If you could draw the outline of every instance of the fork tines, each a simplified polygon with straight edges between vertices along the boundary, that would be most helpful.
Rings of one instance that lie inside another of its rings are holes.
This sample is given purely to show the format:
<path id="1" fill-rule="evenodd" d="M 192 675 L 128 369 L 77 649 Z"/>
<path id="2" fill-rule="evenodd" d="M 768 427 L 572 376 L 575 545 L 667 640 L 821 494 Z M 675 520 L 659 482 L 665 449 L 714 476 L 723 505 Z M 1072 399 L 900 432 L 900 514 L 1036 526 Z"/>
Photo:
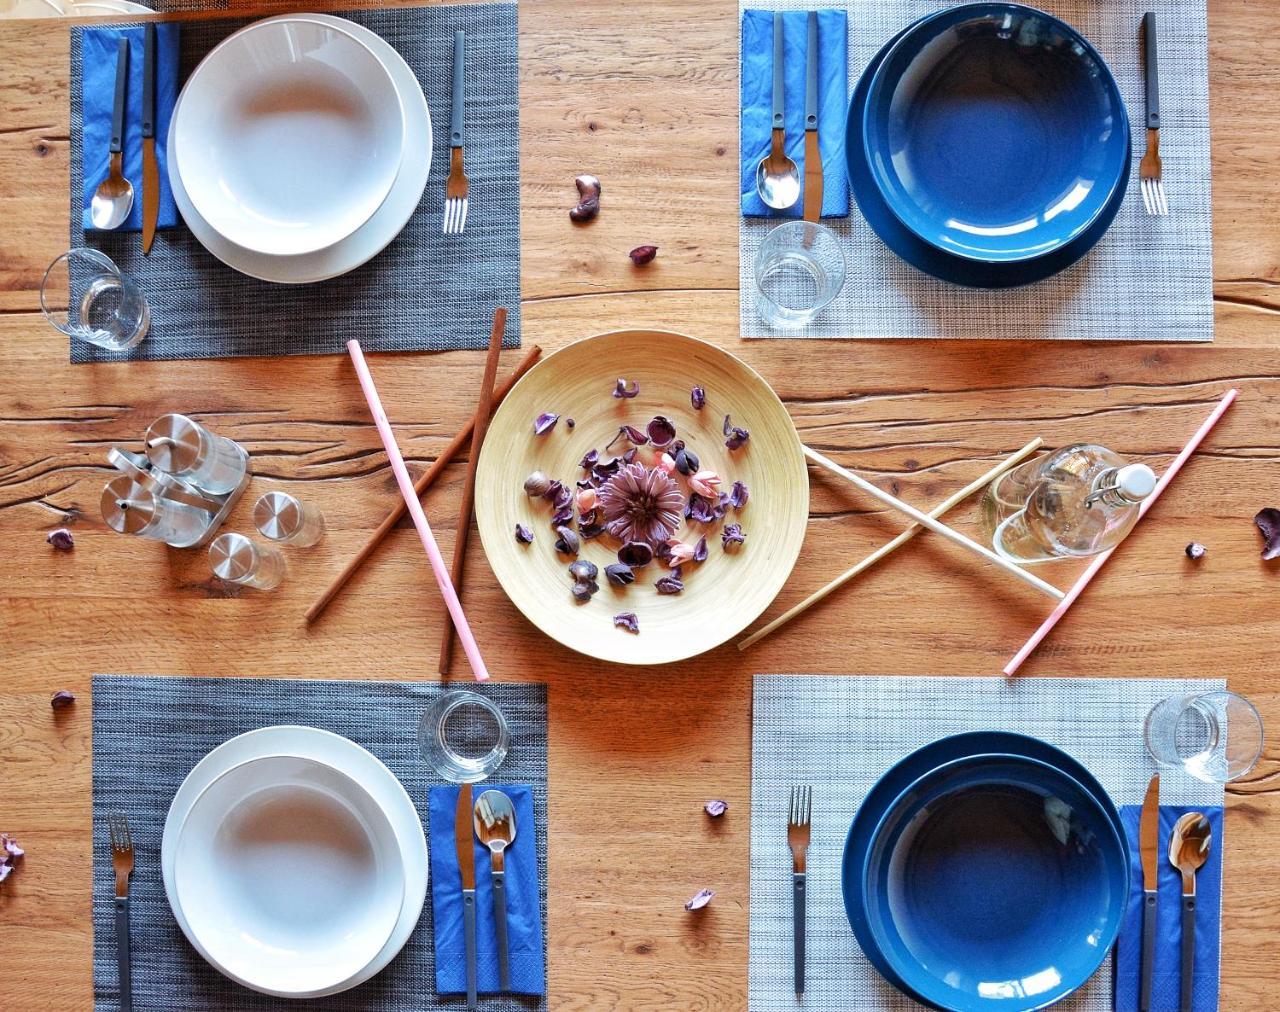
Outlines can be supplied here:
<path id="1" fill-rule="evenodd" d="M 132 845 L 128 822 L 124 815 L 118 812 L 111 812 L 107 814 L 106 819 L 113 851 L 123 852 L 132 850 Z"/>
<path id="2" fill-rule="evenodd" d="M 812 788 L 808 786 L 793 786 L 791 790 L 789 818 L 789 824 L 798 827 L 807 826 L 811 820 L 812 800 Z"/>
<path id="3" fill-rule="evenodd" d="M 1141 190 L 1144 206 L 1147 214 L 1156 216 L 1169 214 L 1169 210 L 1164 188 L 1161 178 L 1142 178 L 1141 183 Z"/>
<path id="4" fill-rule="evenodd" d="M 469 205 L 469 197 L 449 198 L 445 201 L 443 229 L 443 234 L 460 234 L 464 232 Z"/>

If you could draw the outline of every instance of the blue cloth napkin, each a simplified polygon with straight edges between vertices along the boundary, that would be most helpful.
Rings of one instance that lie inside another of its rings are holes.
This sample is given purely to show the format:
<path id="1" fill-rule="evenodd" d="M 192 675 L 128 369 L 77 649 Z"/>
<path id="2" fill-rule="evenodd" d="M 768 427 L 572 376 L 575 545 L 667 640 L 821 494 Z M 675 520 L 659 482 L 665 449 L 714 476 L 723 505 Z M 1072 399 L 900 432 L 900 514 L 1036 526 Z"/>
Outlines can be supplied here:
<path id="1" fill-rule="evenodd" d="M 508 795 L 514 806 L 517 834 L 505 857 L 511 991 L 518 994 L 545 995 L 545 969 L 536 854 L 535 815 L 531 790 L 525 785 L 502 786 L 486 783 L 476 786 L 474 791 L 497 789 Z M 431 787 L 429 801 L 430 875 L 434 918 L 436 989 L 439 994 L 465 993 L 467 987 L 461 882 L 455 847 L 455 818 L 459 786 Z M 490 854 L 473 835 L 476 871 L 478 992 L 496 993 L 499 989 L 499 980 L 490 859 Z"/>
<path id="2" fill-rule="evenodd" d="M 770 149 L 772 129 L 773 11 L 744 10 L 741 31 L 741 209 L 743 216 L 802 217 L 803 196 L 789 209 L 779 212 L 765 205 L 756 191 L 756 169 Z M 847 18 L 845 10 L 818 10 L 818 133 L 824 171 L 822 217 L 829 218 L 847 217 L 850 212 L 850 197 L 844 151 L 847 114 Z M 796 162 L 803 180 L 805 141 L 804 137 L 805 83 L 808 24 L 806 11 L 784 12 L 786 153 Z"/>
<path id="3" fill-rule="evenodd" d="M 1218 1008 L 1221 913 L 1221 881 L 1223 842 L 1223 808 L 1215 807 L 1204 808 L 1161 806 L 1159 811 L 1161 851 L 1158 879 L 1157 921 L 1153 971 L 1151 1012 L 1176 1012 L 1180 1008 L 1181 876 L 1164 855 L 1176 820 L 1189 811 L 1202 811 L 1212 826 L 1213 843 L 1208 860 L 1197 875 L 1196 945 L 1193 984 L 1193 1012 L 1215 1012 Z M 1128 907 L 1117 942 L 1115 960 L 1115 1012 L 1136 1012 L 1139 1003 L 1142 927 L 1143 885 L 1139 847 L 1140 805 L 1123 806 L 1120 811 L 1131 852 L 1131 887 Z"/>
<path id="4" fill-rule="evenodd" d="M 93 193 L 107 174 L 119 38 L 129 38 L 129 69 L 122 168 L 125 176 L 134 186 L 135 198 L 129 215 L 117 231 L 142 231 L 142 98 L 144 74 L 144 28 L 140 25 L 127 28 L 85 28 L 82 35 L 83 181 L 83 228 L 92 231 L 89 210 Z M 157 228 L 170 228 L 178 223 L 178 214 L 168 181 L 166 144 L 171 116 L 178 93 L 179 61 L 178 24 L 166 23 L 156 25 L 156 113 L 155 136 L 160 188 Z"/>

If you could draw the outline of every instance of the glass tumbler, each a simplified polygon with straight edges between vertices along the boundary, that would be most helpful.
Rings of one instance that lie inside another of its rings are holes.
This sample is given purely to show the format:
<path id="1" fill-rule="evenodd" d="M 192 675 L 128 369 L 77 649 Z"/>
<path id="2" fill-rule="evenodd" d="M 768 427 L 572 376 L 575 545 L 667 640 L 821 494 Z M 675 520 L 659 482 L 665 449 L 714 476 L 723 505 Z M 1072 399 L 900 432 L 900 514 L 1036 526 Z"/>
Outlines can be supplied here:
<path id="1" fill-rule="evenodd" d="M 1148 750 L 1158 766 L 1182 770 L 1203 781 L 1219 784 L 1237 779 L 1252 770 L 1261 755 L 1264 740 L 1262 720 L 1256 708 L 1245 698 L 1228 690 L 1173 695 L 1157 703 L 1145 719 L 1144 736 Z"/>
<path id="2" fill-rule="evenodd" d="M 755 258 L 754 278 L 757 291 L 756 304 L 760 316 L 769 326 L 782 329 L 799 328 L 810 322 L 838 295 L 845 281 L 846 264 L 839 238 L 832 230 L 820 224 L 802 221 L 790 221 L 773 228 L 765 238 Z"/>
<path id="3" fill-rule="evenodd" d="M 41 285 L 40 302 L 45 318 L 56 329 L 74 339 L 81 340 L 112 351 L 124 351 L 138 344 L 146 335 L 150 322 L 149 306 L 136 283 L 121 272 L 111 259 L 98 250 L 86 247 L 76 247 L 58 257 L 47 269 Z"/>
<path id="4" fill-rule="evenodd" d="M 488 698 L 472 691 L 454 690 L 442 694 L 434 700 L 423 715 L 419 729 L 419 744 L 422 755 L 442 778 L 454 783 L 476 783 L 493 774 L 505 759 L 509 743 L 508 725 L 500 709 Z"/>

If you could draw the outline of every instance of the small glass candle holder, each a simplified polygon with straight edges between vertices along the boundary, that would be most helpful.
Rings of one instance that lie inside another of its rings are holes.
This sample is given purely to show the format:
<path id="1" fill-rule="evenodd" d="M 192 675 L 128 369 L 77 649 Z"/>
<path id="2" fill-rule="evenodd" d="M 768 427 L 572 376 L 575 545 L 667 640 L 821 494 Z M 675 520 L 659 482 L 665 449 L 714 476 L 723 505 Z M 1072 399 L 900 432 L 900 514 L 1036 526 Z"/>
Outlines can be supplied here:
<path id="1" fill-rule="evenodd" d="M 230 493 L 239 487 L 248 470 L 249 453 L 233 440 L 215 434 L 186 416 L 174 413 L 162 416 L 149 427 L 146 436 L 146 453 L 152 465 L 209 493 L 216 494 Z"/>
<path id="2" fill-rule="evenodd" d="M 213 540 L 209 548 L 209 559 L 214 574 L 224 581 L 264 591 L 274 590 L 282 581 L 286 573 L 286 565 L 283 554 L 276 548 L 266 545 L 258 545 L 243 535 L 236 533 L 223 533 Z"/>
<path id="3" fill-rule="evenodd" d="M 147 301 L 134 281 L 122 272 L 110 258 L 100 251 L 87 247 L 76 247 L 56 258 L 45 272 L 40 289 L 40 305 L 45 318 L 54 328 L 70 337 L 113 351 L 126 351 L 142 341 L 149 329 L 150 313 Z"/>
<path id="4" fill-rule="evenodd" d="M 1179 769 L 1207 783 L 1222 784 L 1240 778 L 1253 769 L 1261 755 L 1264 741 L 1261 716 L 1251 702 L 1236 693 L 1220 690 L 1171 696 L 1157 703 L 1145 719 L 1144 736 L 1148 751 L 1156 763 L 1163 768 Z"/>
<path id="5" fill-rule="evenodd" d="M 476 783 L 492 775 L 501 765 L 508 751 L 509 737 L 508 725 L 500 709 L 488 698 L 472 691 L 454 690 L 442 694 L 434 700 L 423 715 L 419 729 L 419 745 L 422 754 L 441 778 L 456 783 Z"/>
<path id="6" fill-rule="evenodd" d="M 254 505 L 254 520 L 258 531 L 269 540 L 298 547 L 311 547 L 321 540 L 325 531 L 324 517 L 318 508 L 284 492 L 274 491 L 263 494 Z"/>

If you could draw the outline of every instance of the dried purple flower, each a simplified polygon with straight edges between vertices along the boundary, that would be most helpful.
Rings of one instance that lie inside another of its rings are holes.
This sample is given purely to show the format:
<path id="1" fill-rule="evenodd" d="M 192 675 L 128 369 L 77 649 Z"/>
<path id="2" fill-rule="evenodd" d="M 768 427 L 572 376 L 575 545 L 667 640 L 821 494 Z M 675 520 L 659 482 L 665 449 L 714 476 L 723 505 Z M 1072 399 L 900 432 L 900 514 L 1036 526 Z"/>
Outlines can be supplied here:
<path id="1" fill-rule="evenodd" d="M 554 544 L 555 550 L 561 554 L 572 555 L 576 556 L 580 548 L 580 539 L 577 533 L 570 528 L 562 525 L 555 529 L 558 537 Z"/>
<path id="2" fill-rule="evenodd" d="M 658 251 L 658 247 L 651 245 L 642 245 L 631 250 L 629 256 L 635 266 L 644 266 L 653 261 L 656 256 Z"/>
<path id="3" fill-rule="evenodd" d="M 1259 511 L 1254 518 L 1254 522 L 1264 538 L 1264 545 L 1262 557 L 1265 561 L 1280 557 L 1280 509 L 1268 507 Z"/>
<path id="4" fill-rule="evenodd" d="M 580 518 L 578 528 L 578 532 L 582 540 L 590 540 L 598 537 L 605 533 L 604 524 L 596 522 L 594 512 L 589 521 L 585 518 Z"/>
<path id="5" fill-rule="evenodd" d="M 746 537 L 745 533 L 743 533 L 740 524 L 726 524 L 722 531 L 722 546 L 727 551 L 734 547 L 739 546 L 745 543 Z"/>
<path id="6" fill-rule="evenodd" d="M 593 580 L 581 580 L 575 582 L 572 586 L 571 591 L 575 599 L 581 602 L 589 601 L 592 596 L 597 592 L 599 588 L 597 583 Z"/>
<path id="7" fill-rule="evenodd" d="M 566 425 L 569 430 L 573 430 L 575 428 L 576 424 L 575 420 L 571 417 L 567 417 L 565 420 Z"/>
<path id="8" fill-rule="evenodd" d="M 673 538 L 660 543 L 654 547 L 653 556 L 657 560 L 665 562 L 671 558 Z"/>
<path id="9" fill-rule="evenodd" d="M 596 176 L 589 174 L 583 174 L 575 177 L 575 185 L 579 194 L 579 203 L 568 212 L 571 220 L 576 223 L 583 223 L 591 220 L 598 214 L 600 206 L 601 186 L 600 180 Z"/>
<path id="10" fill-rule="evenodd" d="M 580 462 L 580 467 L 586 471 L 590 471 L 595 467 L 599 460 L 599 451 L 593 448 L 584 456 Z"/>
<path id="11" fill-rule="evenodd" d="M 1205 546 L 1197 542 L 1192 542 L 1187 545 L 1185 549 L 1185 553 L 1187 557 L 1193 560 L 1199 560 L 1205 555 L 1207 550 Z"/>
<path id="12" fill-rule="evenodd" d="M 749 497 L 749 491 L 747 485 L 741 481 L 735 481 L 730 492 L 727 500 L 727 504 L 736 510 L 741 508 L 747 504 Z"/>
<path id="13" fill-rule="evenodd" d="M 629 383 L 625 378 L 618 378 L 613 394 L 614 398 L 625 398 L 629 399 L 638 396 L 640 389 L 639 381 L 632 381 Z"/>
<path id="14" fill-rule="evenodd" d="M 695 911 L 703 908 L 707 906 L 715 894 L 712 890 L 703 889 L 693 896 L 684 906 L 687 911 Z"/>
<path id="15" fill-rule="evenodd" d="M 648 437 L 654 447 L 666 447 L 675 439 L 676 431 L 674 424 L 664 416 L 658 415 L 649 422 L 646 429 Z"/>
<path id="16" fill-rule="evenodd" d="M 675 465 L 677 470 L 682 474 L 687 476 L 697 472 L 700 468 L 700 461 L 696 454 L 692 451 L 686 448 L 680 448 L 675 455 Z"/>
<path id="17" fill-rule="evenodd" d="M 540 471 L 534 471 L 524 480 L 523 489 L 529 497 L 538 497 L 546 495 L 552 487 L 552 480 L 544 473 Z"/>
<path id="18" fill-rule="evenodd" d="M 632 567 L 624 563 L 616 563 L 606 566 L 604 572 L 609 583 L 617 587 L 624 587 L 634 582 L 636 577 Z"/>
<path id="19" fill-rule="evenodd" d="M 627 424 L 620 426 L 617 434 L 604 449 L 610 450 L 619 439 L 625 438 L 635 446 L 646 445 L 649 441 L 649 437 L 634 426 Z"/>
<path id="20" fill-rule="evenodd" d="M 710 500 L 694 492 L 690 496 L 685 512 L 685 518 L 703 523 L 710 523 L 720 519 L 724 516 L 724 510 L 720 502 Z"/>
<path id="21" fill-rule="evenodd" d="M 706 400 L 706 396 L 705 389 L 700 386 L 694 386 L 691 391 L 691 403 L 694 410 L 700 410 L 705 406 Z"/>
<path id="22" fill-rule="evenodd" d="M 651 545 L 642 541 L 629 541 L 620 548 L 617 554 L 619 562 L 634 569 L 642 568 L 648 565 L 654 558 L 654 552 Z"/>
<path id="23" fill-rule="evenodd" d="M 583 582 L 594 581 L 598 574 L 598 568 L 595 563 L 585 560 L 580 559 L 571 564 L 568 568 L 569 573 L 579 582 Z"/>
<path id="24" fill-rule="evenodd" d="M 71 531 L 66 528 L 58 528 L 48 533 L 46 537 L 47 543 L 57 550 L 66 551 L 71 551 L 74 547 L 74 539 Z"/>
<path id="25" fill-rule="evenodd" d="M 555 509 L 559 510 L 572 505 L 574 498 L 574 494 L 572 490 L 561 482 L 557 480 L 554 484 L 552 492 L 548 497 L 551 501 Z"/>
<path id="26" fill-rule="evenodd" d="M 545 412 L 538 415 L 534 422 L 534 431 L 535 435 L 543 435 L 552 430 L 558 421 L 560 416 L 557 414 Z"/>
<path id="27" fill-rule="evenodd" d="M 728 808 L 727 802 L 720 800 L 710 800 L 703 806 L 706 814 L 714 818 L 718 818 L 725 814 Z"/>
<path id="28" fill-rule="evenodd" d="M 694 547 L 692 561 L 700 563 L 705 561 L 708 556 L 707 541 L 705 536 L 702 536 Z"/>
<path id="29" fill-rule="evenodd" d="M 732 426 L 730 415 L 726 414 L 723 425 L 723 433 L 726 437 L 725 446 L 731 450 L 737 450 L 749 440 L 750 434 L 748 430 L 740 427 Z"/>
<path id="30" fill-rule="evenodd" d="M 621 613 L 613 616 L 613 622 L 616 627 L 621 627 L 634 634 L 639 634 L 638 616 L 634 613 Z"/>
<path id="31" fill-rule="evenodd" d="M 550 518 L 550 525 L 553 529 L 570 524 L 573 520 L 574 516 L 574 511 L 572 505 L 566 505 L 555 510 Z"/>
<path id="32" fill-rule="evenodd" d="M 660 595 L 675 595 L 681 593 L 684 587 L 678 566 L 672 573 L 656 581 L 655 588 Z"/>
<path id="33" fill-rule="evenodd" d="M 563 495 L 565 488 L 564 483 L 558 479 L 554 479 L 549 481 L 544 492 L 542 493 L 542 497 L 553 504 L 558 504 L 562 505 Z"/>
<path id="34" fill-rule="evenodd" d="M 8 834 L 0 833 L 0 859 L 7 863 L 23 857 L 25 852 L 17 843 L 16 839 Z"/>
<path id="35" fill-rule="evenodd" d="M 659 469 L 649 469 L 638 463 L 630 463 L 625 465 L 601 487 L 598 498 L 603 511 L 605 525 L 611 535 L 623 542 L 642 541 L 654 545 L 668 538 L 679 525 L 683 501 L 679 487 L 672 478 Z"/>
<path id="36" fill-rule="evenodd" d="M 68 690 L 59 690 L 53 694 L 50 700 L 51 707 L 56 710 L 65 708 L 74 704 L 76 700 L 76 696 Z"/>

